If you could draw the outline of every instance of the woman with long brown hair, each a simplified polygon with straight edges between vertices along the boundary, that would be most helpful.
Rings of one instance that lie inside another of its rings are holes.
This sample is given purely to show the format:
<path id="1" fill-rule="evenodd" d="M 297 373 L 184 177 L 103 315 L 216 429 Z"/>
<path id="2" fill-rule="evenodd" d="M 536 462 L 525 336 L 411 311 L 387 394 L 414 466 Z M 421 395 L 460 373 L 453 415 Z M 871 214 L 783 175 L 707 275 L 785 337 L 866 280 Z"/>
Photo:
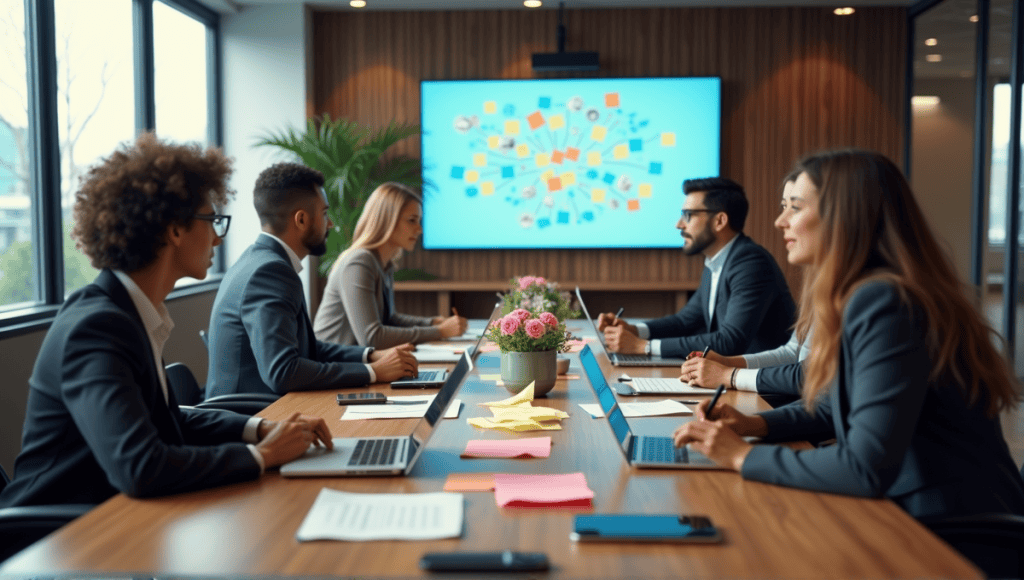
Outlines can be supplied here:
<path id="1" fill-rule="evenodd" d="M 789 263 L 811 266 L 803 291 L 796 333 L 804 337 L 813 326 L 801 405 L 792 405 L 748 417 L 725 403 L 708 410 L 703 402 L 695 420 L 676 429 L 676 445 L 690 445 L 750 479 L 825 492 L 892 499 L 915 517 L 977 514 L 990 512 L 1024 514 L 1024 484 L 1002 435 L 998 413 L 1016 406 L 1022 397 L 1005 359 L 994 345 L 995 334 L 971 303 L 947 256 L 942 252 L 899 169 L 883 155 L 867 151 L 843 150 L 810 155 L 799 162 L 797 184 L 784 200 L 776 225 L 784 233 Z M 831 446 L 799 451 L 776 445 L 750 445 L 740 436 L 760 436 L 766 442 L 835 437 Z"/>

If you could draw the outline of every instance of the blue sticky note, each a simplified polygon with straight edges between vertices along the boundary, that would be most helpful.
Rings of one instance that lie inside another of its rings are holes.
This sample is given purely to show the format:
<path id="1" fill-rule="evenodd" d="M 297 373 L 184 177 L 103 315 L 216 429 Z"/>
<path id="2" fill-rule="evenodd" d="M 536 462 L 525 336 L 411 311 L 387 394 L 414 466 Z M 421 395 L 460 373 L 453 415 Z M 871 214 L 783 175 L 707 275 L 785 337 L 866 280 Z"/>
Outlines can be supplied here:
<path id="1" fill-rule="evenodd" d="M 503 166 L 501 170 L 501 174 L 502 178 L 514 178 L 514 166 Z"/>
<path id="2" fill-rule="evenodd" d="M 451 170 L 451 177 L 454 179 L 462 179 L 464 175 L 464 167 L 457 166 L 453 166 Z"/>
<path id="3" fill-rule="evenodd" d="M 569 224 L 569 212 L 564 210 L 560 210 L 557 215 L 557 219 L 558 223 L 565 224 Z"/>
<path id="4" fill-rule="evenodd" d="M 609 173 L 605 173 L 603 177 L 603 181 L 608 184 L 613 184 L 615 180 L 615 176 Z"/>
<path id="5" fill-rule="evenodd" d="M 658 162 L 651 162 L 649 168 L 649 174 L 660 175 L 662 172 L 662 163 Z"/>
<path id="6" fill-rule="evenodd" d="M 594 217 L 594 216 L 593 212 L 588 210 L 589 211 L 584 211 L 582 214 L 582 218 L 587 221 L 593 221 Z"/>
<path id="7" fill-rule="evenodd" d="M 629 148 L 631 152 L 635 152 L 642 151 L 643 145 L 642 140 L 638 139 L 631 139 L 629 142 Z"/>
<path id="8" fill-rule="evenodd" d="M 592 179 L 596 179 L 598 176 L 598 172 L 595 170 L 591 169 L 586 172 L 586 174 L 587 178 Z"/>
<path id="9" fill-rule="evenodd" d="M 550 108 L 551 101 L 550 97 L 539 97 L 538 102 L 538 107 L 541 108 L 546 109 Z"/>
<path id="10" fill-rule="evenodd" d="M 550 219 L 548 218 L 539 218 L 536 223 L 538 228 L 542 229 L 551 225 Z"/>
<path id="11" fill-rule="evenodd" d="M 469 197 L 476 197 L 479 192 L 477 188 L 475 187 L 468 187 L 466 190 L 466 195 Z"/>

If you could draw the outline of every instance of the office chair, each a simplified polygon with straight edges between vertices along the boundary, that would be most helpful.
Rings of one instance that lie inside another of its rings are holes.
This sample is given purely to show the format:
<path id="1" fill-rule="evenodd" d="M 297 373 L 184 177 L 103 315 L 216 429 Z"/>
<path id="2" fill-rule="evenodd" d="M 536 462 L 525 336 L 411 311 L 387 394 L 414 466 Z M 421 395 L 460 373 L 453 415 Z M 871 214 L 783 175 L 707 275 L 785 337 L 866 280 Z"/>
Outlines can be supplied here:
<path id="1" fill-rule="evenodd" d="M 0 563 L 13 555 L 90 510 L 96 506 L 89 504 L 66 504 L 60 505 L 26 506 L 0 509 Z M 5 471 L 0 465 L 0 492 L 10 481 Z"/>
<path id="2" fill-rule="evenodd" d="M 194 376 L 190 369 L 181 362 L 166 365 L 165 370 L 168 386 L 173 392 L 180 405 L 198 408 L 217 409 L 226 410 L 248 415 L 256 414 L 278 399 L 277 395 L 254 393 L 230 394 L 217 396 L 204 401 L 202 393 Z"/>

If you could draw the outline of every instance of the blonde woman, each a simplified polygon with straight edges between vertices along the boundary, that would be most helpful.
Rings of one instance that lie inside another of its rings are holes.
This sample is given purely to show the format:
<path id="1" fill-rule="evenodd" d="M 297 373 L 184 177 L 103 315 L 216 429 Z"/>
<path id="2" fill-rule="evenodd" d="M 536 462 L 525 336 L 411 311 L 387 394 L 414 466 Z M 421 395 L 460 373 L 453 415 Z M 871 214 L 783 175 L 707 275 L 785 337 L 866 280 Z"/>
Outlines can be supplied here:
<path id="1" fill-rule="evenodd" d="M 394 305 L 394 264 L 404 251 L 412 251 L 422 233 L 422 199 L 407 187 L 397 183 L 388 182 L 379 186 L 371 195 L 356 226 L 352 245 L 335 263 L 329 275 L 323 299 L 314 322 L 314 331 L 318 339 L 348 345 L 370 346 L 381 349 L 405 343 L 418 343 L 458 336 L 465 332 L 468 322 L 453 309 L 453 316 L 421 317 L 396 312 Z"/>

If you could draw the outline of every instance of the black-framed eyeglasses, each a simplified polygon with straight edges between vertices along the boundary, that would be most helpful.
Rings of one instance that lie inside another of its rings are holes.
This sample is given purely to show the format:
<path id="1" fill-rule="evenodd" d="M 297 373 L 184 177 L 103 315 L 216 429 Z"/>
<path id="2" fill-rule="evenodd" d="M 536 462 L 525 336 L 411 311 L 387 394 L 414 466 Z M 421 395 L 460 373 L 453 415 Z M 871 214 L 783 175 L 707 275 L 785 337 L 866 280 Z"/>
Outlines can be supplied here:
<path id="1" fill-rule="evenodd" d="M 193 217 L 197 219 L 210 222 L 216 235 L 221 238 L 225 236 L 229 228 L 231 217 L 230 215 L 216 214 L 204 215 L 198 214 Z"/>
<path id="2" fill-rule="evenodd" d="M 693 213 L 718 213 L 719 210 L 705 209 L 683 209 L 681 213 L 683 221 L 689 222 L 691 218 Z"/>

